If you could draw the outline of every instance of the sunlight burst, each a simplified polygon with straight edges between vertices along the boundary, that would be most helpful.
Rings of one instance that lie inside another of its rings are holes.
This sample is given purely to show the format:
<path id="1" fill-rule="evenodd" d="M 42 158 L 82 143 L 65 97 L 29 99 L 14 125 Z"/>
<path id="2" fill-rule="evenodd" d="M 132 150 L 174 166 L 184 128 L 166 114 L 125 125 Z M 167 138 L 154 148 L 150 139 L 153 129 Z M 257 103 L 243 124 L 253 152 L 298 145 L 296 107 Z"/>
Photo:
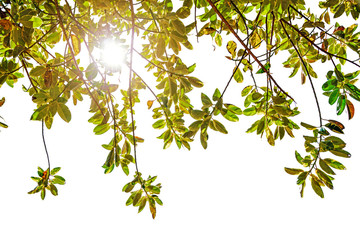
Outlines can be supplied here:
<path id="1" fill-rule="evenodd" d="M 101 56 L 101 60 L 107 68 L 112 71 L 121 70 L 121 65 L 125 64 L 126 62 L 127 51 L 127 47 L 122 41 L 111 39 L 107 39 L 103 41 L 102 45 Z"/>

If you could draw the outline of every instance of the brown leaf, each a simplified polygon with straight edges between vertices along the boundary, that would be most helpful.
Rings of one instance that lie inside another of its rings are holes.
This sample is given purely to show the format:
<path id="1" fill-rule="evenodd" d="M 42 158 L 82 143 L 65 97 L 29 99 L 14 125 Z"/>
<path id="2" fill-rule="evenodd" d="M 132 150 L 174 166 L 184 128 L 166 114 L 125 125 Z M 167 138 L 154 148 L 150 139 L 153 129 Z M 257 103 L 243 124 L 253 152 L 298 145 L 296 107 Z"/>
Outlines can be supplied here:
<path id="1" fill-rule="evenodd" d="M 341 129 L 342 130 L 345 128 L 343 124 L 335 120 L 329 120 L 327 121 L 335 125 Z"/>
<path id="2" fill-rule="evenodd" d="M 0 107 L 4 105 L 3 104 L 5 103 L 5 97 L 3 97 L 0 101 Z"/>
<path id="3" fill-rule="evenodd" d="M 353 118 L 355 111 L 354 105 L 353 105 L 351 101 L 347 100 L 346 101 L 346 105 L 347 107 L 349 120 Z"/>
<path id="4" fill-rule="evenodd" d="M 10 21 L 6 19 L 2 19 L 1 21 L 0 19 L 0 25 L 6 30 L 11 30 L 12 26 L 11 22 Z"/>
<path id="5" fill-rule="evenodd" d="M 302 72 L 301 73 L 301 84 L 305 84 L 306 78 L 305 74 Z"/>
<path id="6" fill-rule="evenodd" d="M 44 81 L 46 88 L 50 88 L 52 84 L 52 74 L 51 70 L 47 70 L 44 75 Z"/>

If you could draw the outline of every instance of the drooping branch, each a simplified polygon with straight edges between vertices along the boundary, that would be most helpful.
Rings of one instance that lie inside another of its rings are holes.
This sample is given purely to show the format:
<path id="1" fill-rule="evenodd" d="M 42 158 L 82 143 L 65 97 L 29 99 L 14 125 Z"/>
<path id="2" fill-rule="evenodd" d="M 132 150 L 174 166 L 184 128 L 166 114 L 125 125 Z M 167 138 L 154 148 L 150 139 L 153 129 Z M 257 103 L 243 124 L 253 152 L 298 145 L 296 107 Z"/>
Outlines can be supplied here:
<path id="1" fill-rule="evenodd" d="M 307 67 L 306 63 L 304 61 L 303 56 L 302 56 L 289 35 L 285 27 L 282 22 L 281 20 L 280 23 L 287 37 L 291 43 L 303 65 L 310 82 L 317 107 L 319 116 L 320 126 L 321 127 L 323 126 L 322 122 L 322 118 L 321 111 L 315 88 L 310 74 Z"/>
<path id="2" fill-rule="evenodd" d="M 211 0 L 206 0 L 215 12 L 221 19 L 222 21 L 228 28 L 235 37 L 241 44 L 244 48 L 247 53 L 255 60 L 264 72 L 269 76 L 272 81 L 284 94 L 295 102 L 296 102 L 288 93 L 283 90 L 275 80 L 271 74 L 259 60 L 253 52 L 248 48 L 244 42 L 235 31 L 233 28 L 225 18 L 219 11 L 215 5 Z"/>
<path id="3" fill-rule="evenodd" d="M 346 58 L 339 56 L 335 54 L 333 54 L 325 50 L 318 46 L 310 39 L 303 33 L 298 29 L 291 24 L 285 20 L 284 19 L 280 19 L 280 22 L 282 22 L 289 26 L 295 31 L 302 37 L 308 41 L 309 43 L 320 51 L 326 54 L 326 55 L 338 58 L 351 63 L 356 66 L 360 68 L 360 65 L 356 63 L 356 62 Z"/>

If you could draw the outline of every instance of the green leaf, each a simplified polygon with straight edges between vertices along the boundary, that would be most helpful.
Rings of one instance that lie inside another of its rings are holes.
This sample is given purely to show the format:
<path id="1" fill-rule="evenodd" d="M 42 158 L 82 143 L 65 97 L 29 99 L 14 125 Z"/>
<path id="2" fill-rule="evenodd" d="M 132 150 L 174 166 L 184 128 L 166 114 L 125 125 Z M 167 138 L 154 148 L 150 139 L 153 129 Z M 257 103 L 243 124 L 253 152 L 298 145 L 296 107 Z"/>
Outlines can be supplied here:
<path id="1" fill-rule="evenodd" d="M 340 157 L 349 158 L 351 157 L 351 154 L 348 152 L 342 149 L 333 149 L 335 150 L 331 150 L 330 152 L 335 155 Z"/>
<path id="2" fill-rule="evenodd" d="M 206 94 L 202 93 L 201 94 L 201 100 L 204 108 L 206 108 L 212 106 L 212 102 L 208 96 Z"/>
<path id="3" fill-rule="evenodd" d="M 95 127 L 93 131 L 96 135 L 100 135 L 105 133 L 106 132 L 110 129 L 110 125 L 107 123 L 105 124 L 101 124 Z"/>
<path id="4" fill-rule="evenodd" d="M 234 76 L 233 74 L 234 80 L 238 83 L 242 83 L 244 79 L 243 80 L 243 76 L 241 70 L 237 67 L 235 67 L 234 70 Z"/>
<path id="5" fill-rule="evenodd" d="M 33 22 L 32 25 L 33 28 L 36 28 L 41 26 L 43 22 L 42 19 L 36 16 L 32 16 L 30 20 L 28 20 Z"/>
<path id="6" fill-rule="evenodd" d="M 255 73 L 257 74 L 261 74 L 267 72 L 262 68 L 261 68 Z M 270 64 L 268 61 L 264 66 L 264 68 L 268 71 L 270 68 Z"/>
<path id="7" fill-rule="evenodd" d="M 46 195 L 46 189 L 43 187 L 41 191 L 41 199 L 44 200 Z"/>
<path id="8" fill-rule="evenodd" d="M 58 175 L 55 175 L 53 180 L 52 181 L 53 185 L 54 184 L 64 185 L 66 182 L 64 178 Z"/>
<path id="9" fill-rule="evenodd" d="M 317 181 L 316 181 L 314 177 L 311 177 L 311 185 L 315 193 L 322 198 L 324 198 L 324 194 L 321 187 Z"/>
<path id="10" fill-rule="evenodd" d="M 340 92 L 338 88 L 335 88 L 331 93 L 329 97 L 329 100 L 328 101 L 330 105 L 333 105 L 337 100 L 340 94 Z"/>
<path id="11" fill-rule="evenodd" d="M 214 125 L 217 130 L 222 133 L 227 134 L 228 132 L 223 124 L 216 120 L 213 120 Z"/>
<path id="12" fill-rule="evenodd" d="M 297 184 L 300 185 L 304 183 L 308 175 L 308 172 L 303 172 L 299 174 L 297 180 Z"/>
<path id="13" fill-rule="evenodd" d="M 242 90 L 241 95 L 243 97 L 249 94 L 250 90 L 251 91 L 253 87 L 254 86 L 250 85 L 246 87 Z"/>
<path id="14" fill-rule="evenodd" d="M 349 91 L 351 95 L 349 95 L 355 99 L 355 100 L 360 101 L 360 91 L 355 85 L 347 83 L 347 84 L 344 85 L 345 89 Z"/>
<path id="15" fill-rule="evenodd" d="M 329 158 L 326 158 L 322 160 L 327 163 L 330 166 L 336 169 L 341 170 L 346 170 L 346 167 L 341 163 L 335 160 Z"/>
<path id="16" fill-rule="evenodd" d="M 61 167 L 55 167 L 57 168 L 53 168 L 50 173 L 52 175 L 54 175 L 60 171 Z"/>
<path id="17" fill-rule="evenodd" d="M 166 123 L 167 122 L 163 119 L 161 119 L 157 121 L 152 125 L 154 129 L 160 129 L 165 127 Z"/>
<path id="18" fill-rule="evenodd" d="M 70 122 L 71 118 L 71 113 L 69 109 L 66 105 L 62 103 L 58 103 L 57 111 L 60 117 L 66 122 Z"/>
<path id="19" fill-rule="evenodd" d="M 241 109 L 236 106 L 232 104 L 224 104 L 224 105 L 228 110 L 237 115 L 241 115 L 243 113 Z"/>
<path id="20" fill-rule="evenodd" d="M 191 84 L 192 85 L 195 87 L 200 88 L 204 86 L 203 82 L 197 78 L 195 77 L 187 77 L 187 78 Z"/>
<path id="21" fill-rule="evenodd" d="M 221 93 L 219 89 L 217 88 L 216 88 L 212 97 L 213 102 L 214 101 L 218 101 L 221 96 Z"/>
<path id="22" fill-rule="evenodd" d="M 337 106 L 337 115 L 341 115 L 345 108 L 346 104 L 346 99 L 345 95 L 340 95 L 339 99 L 338 97 Z"/>
<path id="23" fill-rule="evenodd" d="M 46 67 L 39 65 L 41 66 L 37 66 L 30 71 L 30 76 L 35 77 L 42 76 L 44 73 L 45 75 L 46 69 L 47 71 Z"/>
<path id="24" fill-rule="evenodd" d="M 316 169 L 316 173 L 317 175 L 324 183 L 328 188 L 333 189 L 333 185 L 331 180 L 329 176 L 325 173 L 319 169 Z"/>
<path id="25" fill-rule="evenodd" d="M 85 75 L 88 80 L 92 80 L 95 79 L 98 73 L 98 71 L 97 66 L 95 62 L 89 64 L 85 71 Z"/>
<path id="26" fill-rule="evenodd" d="M 336 9 L 336 11 L 333 17 L 336 18 L 340 17 L 344 12 L 345 10 L 345 4 L 343 3 L 339 5 Z"/>
<path id="27" fill-rule="evenodd" d="M 323 171 L 324 170 L 326 173 L 330 174 L 335 175 L 335 173 L 330 167 L 324 160 L 320 159 L 319 162 L 319 164 Z"/>

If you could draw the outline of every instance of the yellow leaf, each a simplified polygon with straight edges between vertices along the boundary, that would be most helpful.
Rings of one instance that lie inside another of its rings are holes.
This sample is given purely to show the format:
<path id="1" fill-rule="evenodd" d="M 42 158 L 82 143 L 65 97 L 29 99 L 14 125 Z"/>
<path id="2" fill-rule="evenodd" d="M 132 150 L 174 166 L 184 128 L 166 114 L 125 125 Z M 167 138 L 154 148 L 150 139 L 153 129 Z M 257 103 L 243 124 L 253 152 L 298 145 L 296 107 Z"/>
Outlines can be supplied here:
<path id="1" fill-rule="evenodd" d="M 71 37 L 72 44 L 75 55 L 79 54 L 81 50 L 81 41 L 79 39 L 76 35 L 72 34 Z"/>
<path id="2" fill-rule="evenodd" d="M 154 100 L 148 100 L 147 103 L 148 109 L 152 109 L 151 108 L 153 104 Z"/>

